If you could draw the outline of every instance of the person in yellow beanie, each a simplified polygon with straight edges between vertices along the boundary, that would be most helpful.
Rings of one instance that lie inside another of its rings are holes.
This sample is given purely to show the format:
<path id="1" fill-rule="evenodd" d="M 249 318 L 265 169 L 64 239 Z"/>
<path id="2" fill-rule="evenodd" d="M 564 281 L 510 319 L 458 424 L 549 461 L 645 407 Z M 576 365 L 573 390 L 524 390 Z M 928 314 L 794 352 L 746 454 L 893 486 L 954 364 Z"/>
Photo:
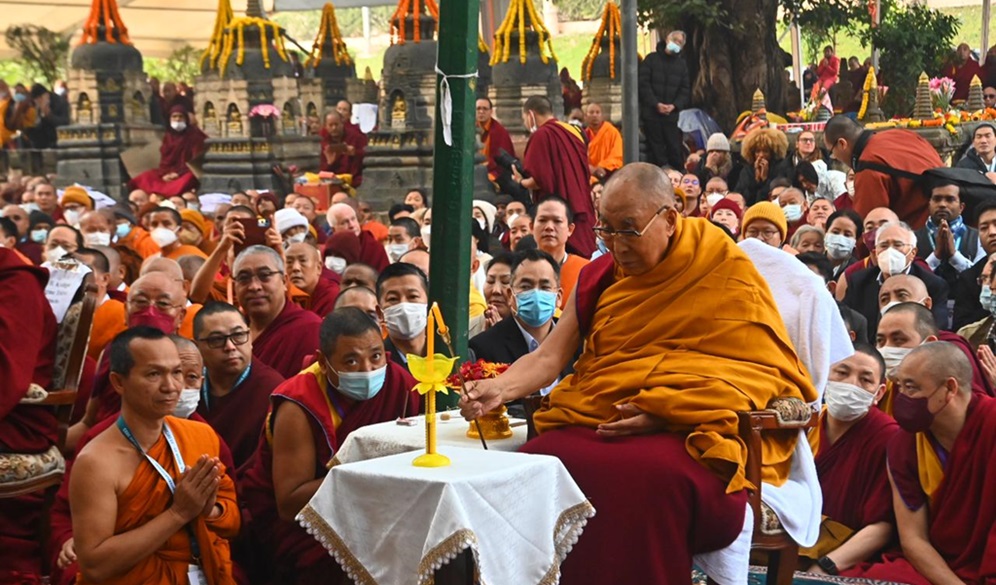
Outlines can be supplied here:
<path id="1" fill-rule="evenodd" d="M 787 230 L 787 220 L 781 208 L 775 203 L 768 201 L 763 201 L 755 204 L 747 209 L 743 216 L 741 231 L 741 239 L 756 238 L 767 244 L 777 248 L 781 248 L 786 238 Z"/>
<path id="2" fill-rule="evenodd" d="M 74 226 L 78 226 L 80 217 L 87 211 L 94 209 L 94 203 L 92 199 L 84 188 L 76 185 L 65 188 L 60 202 L 63 212 L 63 218 L 68 225 Z"/>
<path id="3" fill-rule="evenodd" d="M 182 223 L 179 233 L 179 240 L 184 244 L 195 246 L 207 254 L 214 250 L 214 246 L 211 237 L 213 227 L 209 221 L 198 211 L 191 209 L 181 209 L 179 212 L 182 219 Z"/>

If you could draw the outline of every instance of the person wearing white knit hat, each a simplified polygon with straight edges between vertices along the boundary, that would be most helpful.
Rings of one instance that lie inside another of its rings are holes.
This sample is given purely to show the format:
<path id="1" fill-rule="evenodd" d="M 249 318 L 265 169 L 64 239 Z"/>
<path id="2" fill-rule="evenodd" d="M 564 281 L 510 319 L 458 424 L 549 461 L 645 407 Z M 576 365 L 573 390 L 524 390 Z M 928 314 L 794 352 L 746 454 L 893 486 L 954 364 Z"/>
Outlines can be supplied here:
<path id="1" fill-rule="evenodd" d="M 274 215 L 274 219 L 277 229 L 284 241 L 285 245 L 289 245 L 295 243 L 303 242 L 307 236 L 309 223 L 306 217 L 295 209 L 291 208 L 284 208 L 276 211 Z"/>

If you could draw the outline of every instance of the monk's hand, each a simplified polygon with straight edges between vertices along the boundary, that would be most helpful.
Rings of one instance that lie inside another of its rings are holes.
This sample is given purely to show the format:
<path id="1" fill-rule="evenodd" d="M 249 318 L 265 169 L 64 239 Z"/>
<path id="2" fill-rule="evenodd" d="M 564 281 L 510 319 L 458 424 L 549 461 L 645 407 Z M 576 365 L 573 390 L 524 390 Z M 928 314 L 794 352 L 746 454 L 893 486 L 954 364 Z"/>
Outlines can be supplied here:
<path id="1" fill-rule="evenodd" d="M 233 219 L 227 222 L 223 230 L 222 237 L 219 242 L 219 247 L 230 250 L 234 249 L 234 245 L 241 245 L 245 240 L 245 229 L 243 224 Z"/>
<path id="2" fill-rule="evenodd" d="M 646 413 L 636 406 L 630 403 L 615 406 L 621 417 L 618 421 L 600 424 L 597 429 L 597 433 L 603 437 L 617 437 L 648 434 L 664 431 L 665 426 L 664 421 L 658 417 Z"/>
<path id="3" fill-rule="evenodd" d="M 282 255 L 283 253 L 283 240 L 275 224 L 266 230 L 265 234 L 267 246 L 272 248 Z"/>
<path id="4" fill-rule="evenodd" d="M 204 507 L 201 511 L 200 515 L 210 519 L 219 515 L 216 511 L 217 495 L 220 482 L 221 470 L 219 458 L 211 458 L 207 461 L 214 467 L 215 473 L 215 480 Z"/>
<path id="5" fill-rule="evenodd" d="M 515 182 L 521 184 L 523 180 L 523 176 L 516 165 L 512 165 L 511 168 L 512 175 Z"/>
<path id="6" fill-rule="evenodd" d="M 767 158 L 759 156 L 755 162 L 755 177 L 757 182 L 762 182 L 767 179 L 769 170 L 769 162 Z"/>
<path id="7" fill-rule="evenodd" d="M 354 146 L 352 145 L 347 144 L 346 147 L 345 153 L 349 156 L 353 156 L 356 154 L 356 150 Z"/>
<path id="8" fill-rule="evenodd" d="M 74 543 L 74 539 L 70 537 L 63 545 L 59 553 L 57 561 L 57 565 L 60 569 L 64 569 L 72 563 L 76 562 L 77 558 Z"/>
<path id="9" fill-rule="evenodd" d="M 987 378 L 992 385 L 996 385 L 996 356 L 988 344 L 983 344 L 978 348 L 977 355 L 981 366 Z"/>
<path id="10" fill-rule="evenodd" d="M 476 419 L 499 407 L 503 403 L 501 388 L 496 378 L 470 381 L 466 383 L 459 403 L 461 414 L 468 421 Z"/>
<path id="11" fill-rule="evenodd" d="M 191 522 L 204 511 L 209 501 L 213 499 L 217 489 L 218 477 L 218 469 L 214 459 L 203 454 L 194 466 L 186 471 L 176 484 L 173 503 L 168 510 L 174 514 L 185 524 Z"/>

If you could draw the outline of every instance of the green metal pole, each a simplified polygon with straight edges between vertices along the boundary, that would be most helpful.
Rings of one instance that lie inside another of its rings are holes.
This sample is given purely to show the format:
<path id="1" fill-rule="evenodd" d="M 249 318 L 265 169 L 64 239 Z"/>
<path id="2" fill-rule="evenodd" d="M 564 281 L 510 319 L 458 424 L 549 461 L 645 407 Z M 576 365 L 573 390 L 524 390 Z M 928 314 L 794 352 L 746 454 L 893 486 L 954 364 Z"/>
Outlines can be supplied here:
<path id="1" fill-rule="evenodd" d="M 467 358 L 468 321 L 471 253 L 471 212 L 473 196 L 473 168 L 476 151 L 475 105 L 477 81 L 475 77 L 464 77 L 476 72 L 478 56 L 478 32 L 479 0 L 440 1 L 437 62 L 439 70 L 448 77 L 445 84 L 442 75 L 437 74 L 437 85 L 435 125 L 430 270 L 430 301 L 438 302 L 450 331 L 455 352 L 464 362 Z M 444 134 L 444 121 L 447 84 L 452 105 L 451 116 L 451 142 L 447 145 Z M 459 395 L 452 393 L 438 397 L 442 409 L 456 404 Z"/>

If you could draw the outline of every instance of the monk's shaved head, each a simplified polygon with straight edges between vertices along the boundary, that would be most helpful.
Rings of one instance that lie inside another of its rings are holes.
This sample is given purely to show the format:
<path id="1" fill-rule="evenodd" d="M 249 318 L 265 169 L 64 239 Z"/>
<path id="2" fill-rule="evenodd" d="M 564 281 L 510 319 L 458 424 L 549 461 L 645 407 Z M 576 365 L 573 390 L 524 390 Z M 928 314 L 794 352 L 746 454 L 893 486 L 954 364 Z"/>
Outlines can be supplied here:
<path id="1" fill-rule="evenodd" d="M 888 277 L 883 283 L 879 292 L 879 307 L 882 308 L 891 303 L 897 302 L 901 303 L 910 302 L 922 304 L 927 308 L 931 308 L 932 302 L 925 284 L 917 277 L 904 274 Z"/>
<path id="2" fill-rule="evenodd" d="M 151 273 L 157 272 L 164 273 L 173 278 L 182 281 L 183 279 L 183 272 L 179 264 L 174 260 L 168 258 L 158 257 L 150 257 L 144 261 L 140 272 L 140 276 L 144 276 Z"/>
<path id="3" fill-rule="evenodd" d="M 930 376 L 935 384 L 940 384 L 950 377 L 958 381 L 960 394 L 969 395 L 972 391 L 973 368 L 966 354 L 954 344 L 942 341 L 936 341 L 923 344 L 913 349 L 903 361 L 903 367 L 908 363 L 916 363 L 922 366 L 920 370 Z"/>
<path id="4" fill-rule="evenodd" d="M 649 207 L 658 208 L 663 205 L 675 206 L 674 191 L 669 178 L 663 170 L 655 165 L 640 162 L 627 164 L 614 173 L 605 186 L 602 196 L 603 207 L 608 200 L 620 193 L 638 195 L 637 199 L 645 201 Z"/>
<path id="5" fill-rule="evenodd" d="M 334 309 L 351 306 L 356 307 L 362 307 L 368 304 L 377 305 L 377 295 L 373 290 L 365 286 L 355 285 L 342 290 L 336 300 L 334 305 Z"/>
<path id="6" fill-rule="evenodd" d="M 169 337 L 175 344 L 179 353 L 191 352 L 201 356 L 198 348 L 194 342 L 178 334 L 171 334 Z"/>
<path id="7" fill-rule="evenodd" d="M 931 311 L 921 304 L 914 302 L 903 302 L 889 309 L 883 316 L 883 318 L 880 322 L 880 330 L 882 327 L 882 321 L 885 321 L 885 317 L 903 317 L 912 318 L 912 326 L 916 333 L 920 335 L 921 339 L 925 339 L 931 336 L 937 336 L 939 331 Z"/>
<path id="8" fill-rule="evenodd" d="M 151 272 L 141 276 L 133 282 L 129 290 L 128 299 L 131 300 L 147 291 L 164 291 L 169 294 L 174 304 L 180 303 L 184 300 L 185 296 L 182 284 L 182 277 L 176 278 L 171 275 L 164 272 Z M 150 294 L 151 298 L 156 298 Z"/>

